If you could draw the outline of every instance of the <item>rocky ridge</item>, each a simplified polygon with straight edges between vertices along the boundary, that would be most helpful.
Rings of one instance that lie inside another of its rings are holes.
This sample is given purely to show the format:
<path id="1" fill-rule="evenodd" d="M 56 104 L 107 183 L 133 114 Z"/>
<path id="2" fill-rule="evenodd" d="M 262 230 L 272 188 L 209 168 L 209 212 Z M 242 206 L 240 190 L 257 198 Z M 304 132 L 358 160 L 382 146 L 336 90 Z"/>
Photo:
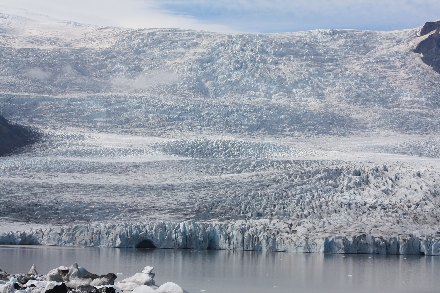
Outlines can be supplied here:
<path id="1" fill-rule="evenodd" d="M 424 36 L 429 34 L 429 36 L 420 42 L 414 50 L 414 52 L 421 54 L 421 58 L 423 62 L 430 66 L 438 73 L 440 73 L 440 21 L 435 22 L 427 22 L 423 27 L 420 32 L 420 36 Z"/>

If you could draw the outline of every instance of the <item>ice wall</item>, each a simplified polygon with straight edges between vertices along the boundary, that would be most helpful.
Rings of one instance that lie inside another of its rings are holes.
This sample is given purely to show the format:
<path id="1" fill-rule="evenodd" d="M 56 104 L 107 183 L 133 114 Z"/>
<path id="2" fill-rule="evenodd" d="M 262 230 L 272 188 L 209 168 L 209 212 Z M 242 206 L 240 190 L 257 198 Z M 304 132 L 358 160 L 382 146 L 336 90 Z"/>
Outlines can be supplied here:
<path id="1" fill-rule="evenodd" d="M 316 237 L 286 231 L 285 227 L 263 220 L 262 221 L 226 223 L 206 223 L 184 222 L 179 223 L 165 222 L 159 222 L 128 224 L 94 224 L 31 230 L 24 232 L 11 232 L 0 234 L 0 244 L 74 246 L 121 247 L 135 247 L 147 243 L 154 247 L 168 249 L 201 249 L 273 251 L 334 253 L 387 254 L 409 254 L 440 255 L 440 240 L 436 235 L 426 236 L 402 235 L 383 237 L 378 237 L 364 234 L 360 235 Z"/>

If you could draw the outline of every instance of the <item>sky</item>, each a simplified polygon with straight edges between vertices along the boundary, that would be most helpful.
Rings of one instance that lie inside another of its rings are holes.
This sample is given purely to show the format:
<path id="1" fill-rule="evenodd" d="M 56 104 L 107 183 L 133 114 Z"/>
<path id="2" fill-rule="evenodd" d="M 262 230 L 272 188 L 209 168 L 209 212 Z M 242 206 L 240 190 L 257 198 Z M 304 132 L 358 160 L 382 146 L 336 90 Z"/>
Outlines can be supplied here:
<path id="1" fill-rule="evenodd" d="M 129 0 L 0 0 L 0 11 L 8 12 L 12 9 L 19 9 L 60 19 L 105 26 L 117 26 L 135 28 L 176 28 L 226 32 L 275 33 L 319 29 L 351 29 L 374 30 L 395 30 L 419 27 L 427 21 L 434 21 L 440 19 L 440 0 L 279 0 Z"/>

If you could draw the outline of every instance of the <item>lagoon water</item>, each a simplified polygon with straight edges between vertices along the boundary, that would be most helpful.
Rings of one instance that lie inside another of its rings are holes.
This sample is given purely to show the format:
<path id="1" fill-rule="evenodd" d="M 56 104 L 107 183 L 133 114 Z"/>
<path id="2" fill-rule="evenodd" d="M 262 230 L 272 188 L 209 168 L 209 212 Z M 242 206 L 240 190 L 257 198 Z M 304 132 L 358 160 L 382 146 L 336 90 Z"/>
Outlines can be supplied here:
<path id="1" fill-rule="evenodd" d="M 10 273 L 26 273 L 34 263 L 40 274 L 46 274 L 49 270 L 62 265 L 69 266 L 75 262 L 94 273 L 102 274 L 110 272 L 118 273 L 118 281 L 142 270 L 147 265 L 154 266 L 156 285 L 171 281 L 177 283 L 191 293 L 200 292 L 218 293 L 251 292 L 255 293 L 286 292 L 376 292 L 440 292 L 440 257 L 412 256 L 341 255 L 315 254 L 290 254 L 283 252 L 215 251 L 140 249 L 91 248 L 30 246 L 0 246 L 0 268 Z"/>

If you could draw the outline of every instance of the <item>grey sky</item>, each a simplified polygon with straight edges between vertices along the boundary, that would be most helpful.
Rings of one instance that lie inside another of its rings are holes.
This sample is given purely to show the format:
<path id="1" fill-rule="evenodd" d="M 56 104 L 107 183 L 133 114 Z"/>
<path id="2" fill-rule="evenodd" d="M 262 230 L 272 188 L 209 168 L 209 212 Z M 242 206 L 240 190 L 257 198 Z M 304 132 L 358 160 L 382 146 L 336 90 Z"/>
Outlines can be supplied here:
<path id="1" fill-rule="evenodd" d="M 440 0 L 381 0 L 297 0 L 293 1 L 279 0 L 218 0 L 214 1 L 198 0 L 126 0 L 122 1 L 110 0 L 77 0 L 73 1 L 59 0 L 0 0 L 0 10 L 6 11 L 12 7 L 26 10 L 30 12 L 44 14 L 52 17 L 92 24 L 131 27 L 135 28 L 146 27 L 171 27 L 215 31 L 278 32 L 295 31 L 322 28 L 337 28 L 379 30 L 390 30 L 412 28 L 422 25 L 427 21 L 432 21 L 440 18 Z"/>

